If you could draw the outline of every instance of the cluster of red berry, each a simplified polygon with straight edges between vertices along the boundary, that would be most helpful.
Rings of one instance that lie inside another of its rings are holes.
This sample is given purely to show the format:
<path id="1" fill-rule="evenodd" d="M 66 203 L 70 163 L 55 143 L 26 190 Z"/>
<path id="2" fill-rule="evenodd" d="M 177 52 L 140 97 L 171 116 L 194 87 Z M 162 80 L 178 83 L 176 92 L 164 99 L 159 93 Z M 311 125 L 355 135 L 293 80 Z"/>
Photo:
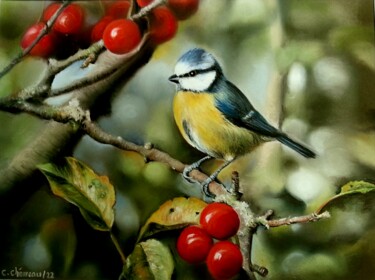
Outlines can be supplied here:
<path id="1" fill-rule="evenodd" d="M 185 228 L 178 237 L 177 244 L 177 251 L 181 258 L 187 262 L 193 264 L 197 264 L 206 261 L 208 270 L 214 279 L 229 279 L 238 274 L 241 269 L 243 260 L 241 252 L 238 246 L 227 240 L 236 234 L 239 228 L 240 222 L 238 215 L 232 207 L 226 204 L 214 202 L 206 206 L 202 212 L 200 218 L 200 226 L 190 226 Z M 214 244 L 214 239 L 219 240 Z"/>
<path id="2" fill-rule="evenodd" d="M 85 16 L 83 8 L 79 5 L 75 4 L 71 4 L 60 14 L 52 28 L 52 30 L 42 37 L 40 41 L 36 44 L 30 52 L 30 55 L 42 57 L 49 57 L 53 55 L 59 56 L 62 52 L 66 53 L 67 49 L 77 49 L 82 41 L 80 35 L 83 28 L 84 20 Z M 43 30 L 47 22 L 56 12 L 60 8 L 61 4 L 57 3 L 51 3 L 43 12 L 41 21 L 29 27 L 23 36 L 21 42 L 21 47 L 25 49 L 30 46 Z"/>
<path id="3" fill-rule="evenodd" d="M 110 51 L 117 54 L 122 54 L 127 53 L 135 48 L 141 41 L 143 32 L 148 32 L 151 41 L 155 44 L 161 44 L 173 38 L 177 32 L 178 24 L 178 20 L 183 20 L 188 18 L 198 10 L 199 0 L 168 0 L 166 5 L 154 8 L 147 17 L 148 26 L 146 31 L 141 29 L 139 23 L 128 18 L 128 15 L 131 4 L 129 0 L 117 0 L 105 5 L 105 14 L 94 26 L 86 26 L 84 9 L 80 5 L 73 3 L 63 10 L 56 20 L 50 31 L 45 35 L 41 39 L 30 51 L 30 55 L 47 58 L 53 56 L 63 58 L 72 54 L 80 48 L 88 47 L 92 43 L 96 42 L 102 39 L 106 48 Z M 28 28 L 21 41 L 21 47 L 24 49 L 28 48 L 43 30 L 47 22 L 56 12 L 61 7 L 62 3 L 51 3 L 43 12 L 42 20 Z M 137 5 L 141 8 L 150 4 L 153 0 L 137 0 Z"/>

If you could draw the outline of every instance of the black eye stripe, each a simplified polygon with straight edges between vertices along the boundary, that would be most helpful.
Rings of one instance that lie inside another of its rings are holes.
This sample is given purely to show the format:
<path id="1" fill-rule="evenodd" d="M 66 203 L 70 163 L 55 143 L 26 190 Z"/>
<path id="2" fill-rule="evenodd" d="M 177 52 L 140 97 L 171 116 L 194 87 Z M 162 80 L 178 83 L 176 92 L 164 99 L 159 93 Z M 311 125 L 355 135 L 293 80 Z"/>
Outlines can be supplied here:
<path id="1" fill-rule="evenodd" d="M 193 77 L 197 75 L 213 71 L 217 68 L 214 66 L 206 69 L 201 69 L 193 70 L 185 74 L 177 76 L 180 78 L 189 77 Z"/>
<path id="2" fill-rule="evenodd" d="M 187 74 L 187 75 L 191 77 L 196 76 L 197 75 L 197 71 L 195 70 L 190 72 Z"/>

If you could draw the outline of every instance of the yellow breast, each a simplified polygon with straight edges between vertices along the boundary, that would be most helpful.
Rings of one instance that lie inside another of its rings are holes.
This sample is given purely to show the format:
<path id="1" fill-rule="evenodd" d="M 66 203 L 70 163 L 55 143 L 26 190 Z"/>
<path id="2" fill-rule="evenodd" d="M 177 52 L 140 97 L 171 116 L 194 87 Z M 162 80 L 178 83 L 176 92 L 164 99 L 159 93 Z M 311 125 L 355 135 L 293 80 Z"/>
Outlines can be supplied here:
<path id="1" fill-rule="evenodd" d="M 215 106 L 214 94 L 209 94 L 180 91 L 175 96 L 173 103 L 174 118 L 179 129 L 185 140 L 192 146 L 205 153 L 214 157 L 229 160 L 241 155 L 248 153 L 262 142 L 260 137 L 246 129 L 238 127 L 227 120 Z"/>

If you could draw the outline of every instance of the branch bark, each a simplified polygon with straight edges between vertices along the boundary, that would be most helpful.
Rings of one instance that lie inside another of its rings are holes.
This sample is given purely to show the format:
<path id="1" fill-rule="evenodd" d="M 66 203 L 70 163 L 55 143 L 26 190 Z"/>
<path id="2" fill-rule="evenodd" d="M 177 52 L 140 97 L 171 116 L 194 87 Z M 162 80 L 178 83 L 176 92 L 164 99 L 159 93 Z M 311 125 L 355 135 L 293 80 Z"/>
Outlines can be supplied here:
<path id="1" fill-rule="evenodd" d="M 100 108 L 94 106 L 96 101 L 104 95 L 106 100 L 110 100 L 114 96 L 114 92 L 109 92 L 112 86 L 119 83 L 126 83 L 151 57 L 154 47 L 144 40 L 142 44 L 135 50 L 128 54 L 119 56 L 112 54 L 107 51 L 100 54 L 95 64 L 95 68 L 83 79 L 95 79 L 99 74 L 104 76 L 100 79 L 96 80 L 79 88 L 73 88 L 68 93 L 77 98 L 82 108 L 92 111 L 96 116 L 100 115 Z M 19 152 L 6 168 L 0 171 L 0 185 L 3 192 L 10 189 L 15 185 L 30 177 L 34 172 L 38 164 L 48 162 L 62 154 L 66 147 L 68 147 L 79 140 L 78 131 L 67 124 L 52 122 L 46 124 L 42 133 L 30 144 L 24 149 Z M 111 75 L 102 75 L 109 72 L 111 72 Z M 43 87 L 43 85 L 39 85 L 35 88 Z M 36 90 L 31 88 L 29 92 Z"/>
<path id="2" fill-rule="evenodd" d="M 184 169 L 187 165 L 170 156 L 169 154 L 159 150 L 152 147 L 148 147 L 148 145 L 142 146 L 137 145 L 133 143 L 126 141 L 120 137 L 114 136 L 105 132 L 98 126 L 94 123 L 89 120 L 85 120 L 83 123 L 83 129 L 90 137 L 98 142 L 105 144 L 109 144 L 123 150 L 134 151 L 144 156 L 146 161 L 155 161 L 166 164 L 173 170 L 179 172 L 177 173 L 182 173 Z M 224 195 L 228 193 L 220 183 L 213 182 L 208 186 L 211 192 L 216 195 Z M 203 182 L 209 177 L 205 174 L 198 170 L 194 170 L 190 172 L 190 178 L 198 182 Z"/>
<path id="3" fill-rule="evenodd" d="M 299 223 L 299 224 L 304 223 L 306 223 L 318 221 L 322 219 L 330 218 L 330 215 L 328 211 L 326 211 L 320 214 L 313 213 L 308 215 L 296 217 L 285 218 L 274 220 L 270 220 L 265 224 L 269 227 L 277 227 Z"/>

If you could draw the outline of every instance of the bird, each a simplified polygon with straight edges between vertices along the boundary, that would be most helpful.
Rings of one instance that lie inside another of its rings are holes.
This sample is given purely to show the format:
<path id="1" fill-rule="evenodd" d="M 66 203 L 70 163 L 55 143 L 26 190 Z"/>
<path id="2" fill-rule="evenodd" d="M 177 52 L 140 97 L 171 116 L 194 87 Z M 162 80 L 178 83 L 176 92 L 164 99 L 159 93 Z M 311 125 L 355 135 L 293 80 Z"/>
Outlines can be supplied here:
<path id="1" fill-rule="evenodd" d="M 169 81 L 176 85 L 176 92 L 173 99 L 173 115 L 178 128 L 184 139 L 192 146 L 207 155 L 201 159 L 186 167 L 183 171 L 183 177 L 189 180 L 191 171 L 198 168 L 204 162 L 210 159 L 224 160 L 223 164 L 206 179 L 202 184 L 203 193 L 210 197 L 214 196 L 209 190 L 208 185 L 216 179 L 220 172 L 237 158 L 251 152 L 257 147 L 265 142 L 276 140 L 307 158 L 315 158 L 316 154 L 303 144 L 291 138 L 285 133 L 271 125 L 254 107 L 240 89 L 226 78 L 218 61 L 212 54 L 201 48 L 193 48 L 184 53 L 178 60 L 174 68 L 174 74 L 169 77 Z"/>

